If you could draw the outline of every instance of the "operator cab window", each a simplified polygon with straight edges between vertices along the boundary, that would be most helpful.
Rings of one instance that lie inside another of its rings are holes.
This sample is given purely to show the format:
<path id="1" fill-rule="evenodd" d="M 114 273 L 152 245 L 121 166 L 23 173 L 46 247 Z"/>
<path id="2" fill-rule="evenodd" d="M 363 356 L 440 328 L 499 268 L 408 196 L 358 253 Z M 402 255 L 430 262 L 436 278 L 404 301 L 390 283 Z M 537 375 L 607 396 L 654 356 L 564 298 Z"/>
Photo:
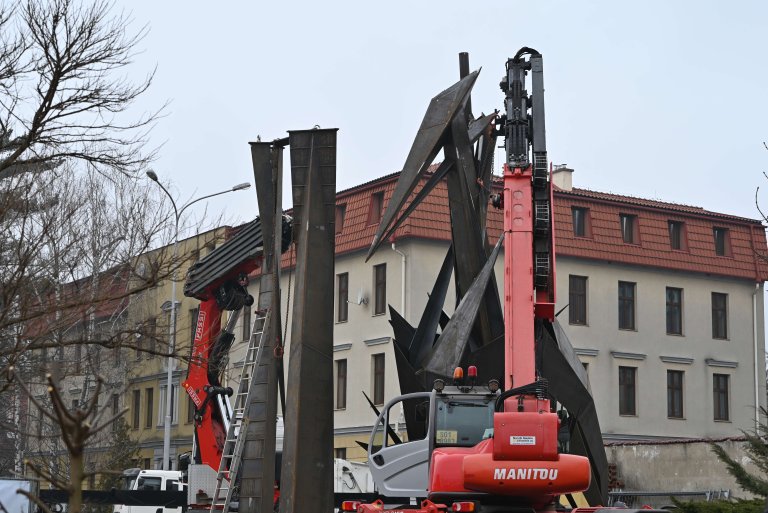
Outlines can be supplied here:
<path id="1" fill-rule="evenodd" d="M 137 490 L 154 491 L 161 491 L 161 477 L 138 477 L 138 483 Z"/>
<path id="2" fill-rule="evenodd" d="M 484 439 L 492 436 L 493 430 L 493 416 L 495 404 L 495 396 L 480 398 L 476 396 L 464 398 L 460 396 L 437 397 L 437 405 L 435 419 L 435 446 L 449 446 L 472 447 Z"/>

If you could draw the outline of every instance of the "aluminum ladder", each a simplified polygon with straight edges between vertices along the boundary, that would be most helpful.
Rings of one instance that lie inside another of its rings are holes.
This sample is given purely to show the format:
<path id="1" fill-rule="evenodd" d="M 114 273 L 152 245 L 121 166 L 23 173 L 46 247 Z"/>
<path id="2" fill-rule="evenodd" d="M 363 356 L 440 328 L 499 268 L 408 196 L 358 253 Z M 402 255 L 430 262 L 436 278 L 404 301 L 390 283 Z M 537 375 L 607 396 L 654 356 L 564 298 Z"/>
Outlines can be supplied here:
<path id="1" fill-rule="evenodd" d="M 257 310 L 255 319 L 252 326 L 251 333 L 242 368 L 238 388 L 235 396 L 231 420 L 228 428 L 220 464 L 217 475 L 217 483 L 210 509 L 211 513 L 220 511 L 228 513 L 236 485 L 239 466 L 241 461 L 244 438 L 239 436 L 243 431 L 242 429 L 247 422 L 247 410 L 249 403 L 249 393 L 251 381 L 258 367 L 262 352 L 263 346 L 262 342 L 263 334 L 271 308 L 265 312 Z"/>

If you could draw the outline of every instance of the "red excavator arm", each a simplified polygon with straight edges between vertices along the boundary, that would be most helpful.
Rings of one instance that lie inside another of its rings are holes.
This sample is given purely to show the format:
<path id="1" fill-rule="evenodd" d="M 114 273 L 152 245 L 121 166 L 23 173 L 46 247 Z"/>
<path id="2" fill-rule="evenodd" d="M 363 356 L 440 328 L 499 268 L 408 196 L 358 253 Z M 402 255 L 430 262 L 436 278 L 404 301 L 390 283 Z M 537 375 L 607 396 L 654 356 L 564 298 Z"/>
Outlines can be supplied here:
<path id="1" fill-rule="evenodd" d="M 186 379 L 182 385 L 195 405 L 195 461 L 209 466 L 218 472 L 227 430 L 232 414 L 229 398 L 233 389 L 221 385 L 220 378 L 226 364 L 226 357 L 234 340 L 234 328 L 241 309 L 252 305 L 254 301 L 247 291 L 248 275 L 260 268 L 263 250 L 260 219 L 256 218 L 238 231 L 235 235 L 191 267 L 184 288 L 185 295 L 201 300 L 190 362 Z M 284 218 L 283 225 L 285 246 L 290 243 L 290 219 Z M 221 315 L 225 310 L 232 312 L 225 327 L 221 329 Z"/>

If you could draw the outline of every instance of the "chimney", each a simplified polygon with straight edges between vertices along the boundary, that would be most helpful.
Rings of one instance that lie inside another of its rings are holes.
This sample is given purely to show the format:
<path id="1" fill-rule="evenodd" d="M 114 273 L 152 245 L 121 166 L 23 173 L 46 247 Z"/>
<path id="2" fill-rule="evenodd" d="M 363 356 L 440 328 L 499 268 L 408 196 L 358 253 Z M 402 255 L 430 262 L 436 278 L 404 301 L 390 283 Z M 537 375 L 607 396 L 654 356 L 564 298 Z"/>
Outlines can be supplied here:
<path id="1" fill-rule="evenodd" d="M 553 168 L 551 176 L 552 183 L 559 188 L 566 191 L 572 191 L 572 175 L 574 171 L 565 164 L 560 165 L 553 165 Z"/>

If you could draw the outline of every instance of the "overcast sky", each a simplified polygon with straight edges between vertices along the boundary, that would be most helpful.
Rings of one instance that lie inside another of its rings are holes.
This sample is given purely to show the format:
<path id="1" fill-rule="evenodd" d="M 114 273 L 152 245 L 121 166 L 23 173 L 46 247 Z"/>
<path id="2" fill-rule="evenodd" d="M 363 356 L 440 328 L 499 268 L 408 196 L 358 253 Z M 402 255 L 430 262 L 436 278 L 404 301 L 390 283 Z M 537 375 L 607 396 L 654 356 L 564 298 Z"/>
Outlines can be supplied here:
<path id="1" fill-rule="evenodd" d="M 475 114 L 504 108 L 499 84 L 507 58 L 526 45 L 543 53 L 548 147 L 551 162 L 573 166 L 575 187 L 696 205 L 719 212 L 755 218 L 754 195 L 756 186 L 768 184 L 761 173 L 768 168 L 768 152 L 761 143 L 768 139 L 766 89 L 768 2 L 668 1 L 623 2 L 611 1 L 436 1 L 336 2 L 274 1 L 177 3 L 152 0 L 118 0 L 117 7 L 132 12 L 135 29 L 147 23 L 151 31 L 141 44 L 143 51 L 132 70 L 137 76 L 157 66 L 156 81 L 138 107 L 146 110 L 170 100 L 167 114 L 152 134 L 154 144 L 164 144 L 154 168 L 182 201 L 253 179 L 247 141 L 283 137 L 287 130 L 307 129 L 316 125 L 339 128 L 337 189 L 343 189 L 401 169 L 430 98 L 458 79 L 458 52 L 469 51 L 471 68 L 483 68 L 472 95 Z M 206 205 L 212 214 L 224 213 L 230 221 L 247 221 L 257 214 L 255 189 L 218 198 Z"/>

